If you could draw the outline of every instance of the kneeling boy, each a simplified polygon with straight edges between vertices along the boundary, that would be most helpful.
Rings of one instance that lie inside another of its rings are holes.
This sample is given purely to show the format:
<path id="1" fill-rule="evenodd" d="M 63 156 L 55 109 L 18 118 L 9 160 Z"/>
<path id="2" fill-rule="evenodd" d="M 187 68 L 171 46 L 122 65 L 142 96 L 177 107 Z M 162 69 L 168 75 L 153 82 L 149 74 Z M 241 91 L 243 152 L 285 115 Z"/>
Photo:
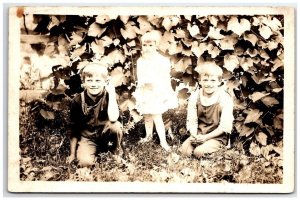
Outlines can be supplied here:
<path id="1" fill-rule="evenodd" d="M 119 110 L 116 98 L 115 88 L 111 85 L 107 84 L 108 74 L 107 68 L 98 64 L 92 63 L 84 67 L 81 73 L 81 78 L 83 83 L 84 91 L 76 96 L 72 99 L 70 114 L 70 137 L 71 135 L 70 144 L 70 155 L 67 160 L 70 164 L 76 157 L 81 167 L 94 165 L 96 155 L 100 152 L 110 150 L 116 155 L 120 155 L 124 152 L 121 147 L 121 143 L 123 135 L 121 122 L 117 121 L 119 117 Z"/>

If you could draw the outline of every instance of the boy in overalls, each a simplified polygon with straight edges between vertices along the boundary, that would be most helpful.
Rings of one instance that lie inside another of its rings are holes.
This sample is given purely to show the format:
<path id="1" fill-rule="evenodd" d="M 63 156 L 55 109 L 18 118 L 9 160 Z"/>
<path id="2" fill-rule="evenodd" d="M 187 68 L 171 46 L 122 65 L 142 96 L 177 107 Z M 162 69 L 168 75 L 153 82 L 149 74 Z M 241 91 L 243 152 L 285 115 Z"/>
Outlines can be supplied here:
<path id="1" fill-rule="evenodd" d="M 117 121 L 119 117 L 119 110 L 116 98 L 115 87 L 107 83 L 108 77 L 108 72 L 107 68 L 98 64 L 92 63 L 84 67 L 81 73 L 81 78 L 83 83 L 84 91 L 76 96 L 72 99 L 70 114 L 70 137 L 71 135 L 70 144 L 70 155 L 67 159 L 67 162 L 72 162 L 76 157 L 79 162 L 79 165 L 83 167 L 93 165 L 97 154 L 104 151 L 110 150 L 116 155 L 120 155 L 124 152 L 121 147 L 122 136 L 123 136 L 121 123 Z"/>
<path id="2" fill-rule="evenodd" d="M 205 153 L 212 153 L 217 151 L 226 145 L 228 134 L 231 134 L 234 119 L 233 114 L 233 101 L 231 97 L 227 92 L 220 88 L 222 76 L 223 73 L 221 68 L 215 64 L 206 64 L 201 68 L 199 80 L 201 87 L 191 94 L 188 104 L 187 123 L 187 129 L 191 136 L 183 143 L 180 149 L 181 153 L 186 156 L 193 155 L 200 159 Z"/>

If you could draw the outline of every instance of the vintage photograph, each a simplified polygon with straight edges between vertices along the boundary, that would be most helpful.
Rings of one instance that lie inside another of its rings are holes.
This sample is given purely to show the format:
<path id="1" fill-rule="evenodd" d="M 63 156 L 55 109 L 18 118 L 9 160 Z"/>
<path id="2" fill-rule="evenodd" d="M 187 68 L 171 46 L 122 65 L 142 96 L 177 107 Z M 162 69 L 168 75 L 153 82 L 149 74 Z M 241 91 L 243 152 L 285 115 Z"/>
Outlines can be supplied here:
<path id="1" fill-rule="evenodd" d="M 10 192 L 134 192 L 209 193 L 213 192 L 230 193 L 291 193 L 294 189 L 294 108 L 295 38 L 294 9 L 290 7 L 11 7 L 9 13 L 9 99 L 8 188 Z"/>

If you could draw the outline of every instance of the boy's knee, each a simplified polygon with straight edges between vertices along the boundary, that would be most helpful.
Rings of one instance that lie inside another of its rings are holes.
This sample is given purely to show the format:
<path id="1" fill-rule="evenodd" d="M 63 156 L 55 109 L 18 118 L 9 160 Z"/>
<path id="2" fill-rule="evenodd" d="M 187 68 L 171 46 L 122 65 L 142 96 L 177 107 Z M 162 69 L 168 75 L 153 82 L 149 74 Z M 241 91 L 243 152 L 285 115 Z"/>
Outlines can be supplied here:
<path id="1" fill-rule="evenodd" d="M 189 156 L 191 156 L 193 152 L 193 148 L 190 146 L 186 145 L 182 145 L 179 149 L 179 153 L 183 156 L 191 157 Z"/>
<path id="2" fill-rule="evenodd" d="M 77 155 L 78 162 L 79 160 L 79 165 L 82 167 L 88 167 L 93 165 L 94 163 L 95 165 L 95 156 L 93 155 L 80 155 L 80 153 L 78 157 Z"/>
<path id="3" fill-rule="evenodd" d="M 122 124 L 118 121 L 114 122 L 107 122 L 103 131 L 104 133 L 108 131 L 112 134 L 123 135 L 122 126 Z"/>
<path id="4" fill-rule="evenodd" d="M 202 148 L 196 148 L 193 152 L 193 153 L 195 156 L 195 157 L 199 158 L 204 157 L 202 156 L 206 153 L 204 149 Z"/>

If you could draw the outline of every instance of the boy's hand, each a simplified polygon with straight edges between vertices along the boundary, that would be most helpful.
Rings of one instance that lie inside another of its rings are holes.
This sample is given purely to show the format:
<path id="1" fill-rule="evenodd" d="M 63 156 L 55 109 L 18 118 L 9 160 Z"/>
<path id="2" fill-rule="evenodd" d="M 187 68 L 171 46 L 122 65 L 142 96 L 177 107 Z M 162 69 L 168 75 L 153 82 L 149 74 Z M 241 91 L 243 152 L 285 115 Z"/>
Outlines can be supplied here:
<path id="1" fill-rule="evenodd" d="M 72 155 L 68 156 L 66 161 L 69 165 L 75 158 L 75 155 L 71 154 Z"/>
<path id="2" fill-rule="evenodd" d="M 205 142 L 206 140 L 207 142 L 207 138 L 206 135 L 198 134 L 197 136 L 193 136 L 194 141 L 193 139 L 192 143 L 194 143 L 199 144 L 200 142 L 200 144 Z"/>
<path id="3" fill-rule="evenodd" d="M 108 95 L 115 95 L 115 88 L 113 84 L 112 83 L 108 83 L 105 87 L 106 91 L 110 94 Z"/>

